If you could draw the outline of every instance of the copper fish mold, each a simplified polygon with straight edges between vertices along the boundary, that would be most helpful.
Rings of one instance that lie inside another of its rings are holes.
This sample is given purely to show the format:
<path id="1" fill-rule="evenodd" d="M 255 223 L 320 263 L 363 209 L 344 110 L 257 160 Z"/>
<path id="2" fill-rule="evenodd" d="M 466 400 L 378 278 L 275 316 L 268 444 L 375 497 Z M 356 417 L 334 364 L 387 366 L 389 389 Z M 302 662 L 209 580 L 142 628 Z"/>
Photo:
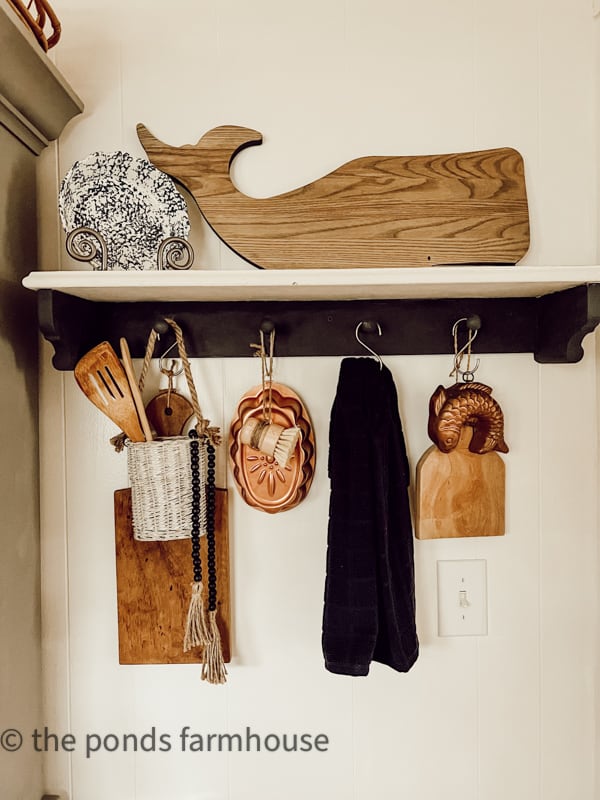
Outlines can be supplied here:
<path id="1" fill-rule="evenodd" d="M 463 427 L 467 425 L 473 427 L 473 435 L 469 444 L 469 451 L 478 454 L 484 454 L 493 451 L 507 453 L 509 449 L 504 439 L 504 415 L 497 401 L 491 396 L 492 388 L 482 383 L 471 382 L 467 383 L 457 383 L 447 388 L 439 385 L 431 397 L 429 407 L 428 434 L 436 446 L 444 453 L 449 453 L 457 447 Z"/>
<path id="2" fill-rule="evenodd" d="M 262 418 L 263 410 L 262 402 L 263 394 L 262 386 L 257 386 L 249 390 L 241 399 L 230 427 L 229 444 L 229 460 L 232 473 L 238 491 L 248 505 L 268 513 L 276 513 L 294 508 L 307 496 L 314 476 L 316 452 L 314 435 L 309 415 L 299 396 L 287 386 L 274 382 L 272 386 L 272 422 L 287 428 L 297 426 L 302 433 L 286 466 L 280 465 L 273 456 L 269 456 L 240 442 L 240 430 L 251 417 Z"/>

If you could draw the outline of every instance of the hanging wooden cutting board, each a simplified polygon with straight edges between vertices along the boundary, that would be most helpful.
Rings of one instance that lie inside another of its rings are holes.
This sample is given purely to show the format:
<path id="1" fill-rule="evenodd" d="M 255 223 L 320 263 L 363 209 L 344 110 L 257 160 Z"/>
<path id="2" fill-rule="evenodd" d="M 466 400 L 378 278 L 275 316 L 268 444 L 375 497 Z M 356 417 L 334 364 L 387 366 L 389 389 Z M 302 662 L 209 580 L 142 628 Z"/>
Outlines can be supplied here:
<path id="1" fill-rule="evenodd" d="M 424 453 L 417 465 L 415 530 L 417 538 L 422 539 L 492 536 L 505 535 L 505 464 L 498 452 L 490 452 L 483 455 L 472 453 L 467 448 L 472 435 L 472 428 L 465 427 L 456 449 L 449 453 L 443 453 L 434 445 Z"/>
<path id="2" fill-rule="evenodd" d="M 115 531 L 119 641 L 119 660 L 121 664 L 169 664 L 198 663 L 202 661 L 202 648 L 183 653 L 183 640 L 192 580 L 191 544 L 190 539 L 161 542 L 141 542 L 133 540 L 131 501 L 131 489 L 115 491 Z M 229 545 L 228 539 L 227 490 L 216 489 L 215 529 L 218 602 L 217 622 L 221 636 L 224 661 L 231 661 L 230 628 Z M 200 538 L 203 570 L 207 568 L 207 550 L 206 535 Z"/>
<path id="3" fill-rule="evenodd" d="M 183 434 L 184 430 L 194 413 L 193 406 L 189 400 L 174 390 L 161 390 L 146 406 L 146 415 L 157 436 L 162 437 L 179 436 Z"/>
<path id="4" fill-rule="evenodd" d="M 272 269 L 325 268 L 406 267 L 458 264 L 515 264 L 529 248 L 529 223 L 523 159 L 515 149 L 508 148 L 430 156 L 371 156 L 355 159 L 308 185 L 274 197 L 259 199 L 242 194 L 229 177 L 233 158 L 246 147 L 262 144 L 262 135 L 255 130 L 233 126 L 218 127 L 205 134 L 196 145 L 171 146 L 159 141 L 140 123 L 137 134 L 151 162 L 189 189 L 209 225 L 232 250 L 255 266 Z"/>

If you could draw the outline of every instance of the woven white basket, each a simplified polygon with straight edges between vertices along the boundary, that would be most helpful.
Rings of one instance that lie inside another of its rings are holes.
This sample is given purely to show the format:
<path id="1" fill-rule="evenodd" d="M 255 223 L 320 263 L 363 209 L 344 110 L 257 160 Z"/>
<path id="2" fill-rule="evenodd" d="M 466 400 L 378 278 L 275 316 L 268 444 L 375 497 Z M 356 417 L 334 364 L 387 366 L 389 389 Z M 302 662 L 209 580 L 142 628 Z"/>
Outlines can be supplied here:
<path id="1" fill-rule="evenodd" d="M 134 539 L 141 541 L 165 541 L 192 538 L 192 507 L 193 501 L 191 459 L 191 439 L 187 436 L 172 436 L 139 443 L 127 442 L 128 470 L 131 486 L 133 527 Z M 203 536 L 207 531 L 207 500 L 205 486 L 207 478 L 207 440 L 218 443 L 219 428 L 210 428 L 208 420 L 203 418 L 181 329 L 174 320 L 165 317 L 164 322 L 168 324 L 174 332 L 197 423 L 196 430 L 199 434 L 198 473 L 201 484 L 197 509 L 199 533 Z M 143 392 L 145 378 L 151 361 L 158 334 L 153 327 L 149 336 L 139 381 L 139 391 Z"/>
<path id="2" fill-rule="evenodd" d="M 133 526 L 134 538 L 139 541 L 169 541 L 191 537 L 191 523 L 192 491 L 190 457 L 190 439 L 186 436 L 178 436 L 137 443 L 128 442 L 127 446 L 129 479 L 131 484 Z M 206 511 L 202 508 L 200 521 L 201 535 L 206 532 Z M 206 451 L 202 446 L 200 450 L 201 460 Z"/>

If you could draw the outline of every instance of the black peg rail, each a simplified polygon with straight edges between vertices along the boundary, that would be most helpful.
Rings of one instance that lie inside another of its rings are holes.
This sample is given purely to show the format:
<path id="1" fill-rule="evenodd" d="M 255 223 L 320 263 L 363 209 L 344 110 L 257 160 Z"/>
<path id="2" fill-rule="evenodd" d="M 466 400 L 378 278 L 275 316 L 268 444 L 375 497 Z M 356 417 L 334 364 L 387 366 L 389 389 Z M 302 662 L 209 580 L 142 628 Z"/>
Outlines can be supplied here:
<path id="1" fill-rule="evenodd" d="M 196 358 L 252 356 L 250 343 L 258 341 L 260 326 L 276 326 L 276 356 L 364 355 L 365 351 L 355 339 L 355 328 L 361 320 L 372 324 L 361 328 L 361 339 L 382 356 L 397 355 L 449 354 L 453 352 L 452 326 L 459 318 L 477 315 L 482 319 L 474 349 L 475 353 L 531 353 L 539 363 L 573 363 L 583 357 L 582 339 L 600 323 L 600 282 L 578 286 L 539 297 L 391 300 L 185 302 L 94 302 L 49 289 L 38 290 L 38 311 L 40 330 L 55 348 L 53 363 L 58 370 L 71 370 L 82 355 L 101 341 L 108 340 L 118 350 L 119 336 L 127 339 L 133 357 L 142 357 L 150 330 L 165 317 L 173 317 L 183 330 L 189 355 Z M 173 340 L 169 332 L 161 337 L 165 350 Z M 376 322 L 381 328 L 382 336 L 376 334 Z"/>

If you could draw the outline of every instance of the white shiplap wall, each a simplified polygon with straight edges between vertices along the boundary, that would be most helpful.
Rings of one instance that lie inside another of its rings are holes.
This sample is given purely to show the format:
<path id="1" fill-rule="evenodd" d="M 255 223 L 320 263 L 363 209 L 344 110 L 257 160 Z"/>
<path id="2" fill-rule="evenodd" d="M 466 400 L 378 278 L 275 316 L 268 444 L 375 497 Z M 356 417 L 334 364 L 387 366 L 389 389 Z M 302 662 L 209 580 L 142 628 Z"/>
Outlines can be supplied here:
<path id="1" fill-rule="evenodd" d="M 337 381 L 338 359 L 281 359 L 276 376 L 300 392 L 313 417 L 319 451 L 315 482 L 307 500 L 294 511 L 271 517 L 245 507 L 230 484 L 235 655 L 226 687 L 205 686 L 194 667 L 118 667 L 111 491 L 126 484 L 125 463 L 106 444 L 114 430 L 80 394 L 70 375 L 54 373 L 45 346 L 42 401 L 45 668 L 47 724 L 58 731 L 116 733 L 157 731 L 175 734 L 185 724 L 200 732 L 241 730 L 327 733 L 331 749 L 323 754 L 110 753 L 87 759 L 81 750 L 46 758 L 47 787 L 77 800 L 265 800 L 407 798 L 414 800 L 590 800 L 594 797 L 597 591 L 597 446 L 594 342 L 588 337 L 586 358 L 579 365 L 539 366 L 528 355 L 483 357 L 480 377 L 494 386 L 507 420 L 507 534 L 504 539 L 416 542 L 420 659 L 408 676 L 374 665 L 367 680 L 331 676 L 321 667 L 320 638 L 328 495 L 326 468 L 328 417 Z M 73 266 L 62 253 L 56 210 L 57 180 L 75 160 L 95 150 L 126 149 L 141 155 L 134 124 L 142 120 L 162 139 L 176 144 L 193 141 L 214 124 L 244 124 L 263 131 L 265 144 L 241 154 L 234 168 L 239 188 L 260 197 L 294 188 L 359 155 L 425 153 L 513 145 L 526 159 L 533 243 L 525 264 L 597 264 L 595 75 L 597 29 L 587 0 L 414 2 L 406 0 L 310 0 L 296 7 L 272 1 L 127 3 L 63 0 L 60 10 L 65 33 L 54 57 L 87 106 L 41 164 L 42 267 Z M 436 560 L 484 557 L 488 562 L 489 636 L 443 640 L 436 636 Z M 449 373 L 448 358 L 395 357 L 386 359 L 396 378 L 412 466 L 427 446 L 426 419 L 429 394 Z M 258 379 L 255 361 L 195 361 L 194 367 L 207 415 L 226 429 L 240 395 Z M 244 267 L 191 210 L 198 263 L 217 270 Z"/>

